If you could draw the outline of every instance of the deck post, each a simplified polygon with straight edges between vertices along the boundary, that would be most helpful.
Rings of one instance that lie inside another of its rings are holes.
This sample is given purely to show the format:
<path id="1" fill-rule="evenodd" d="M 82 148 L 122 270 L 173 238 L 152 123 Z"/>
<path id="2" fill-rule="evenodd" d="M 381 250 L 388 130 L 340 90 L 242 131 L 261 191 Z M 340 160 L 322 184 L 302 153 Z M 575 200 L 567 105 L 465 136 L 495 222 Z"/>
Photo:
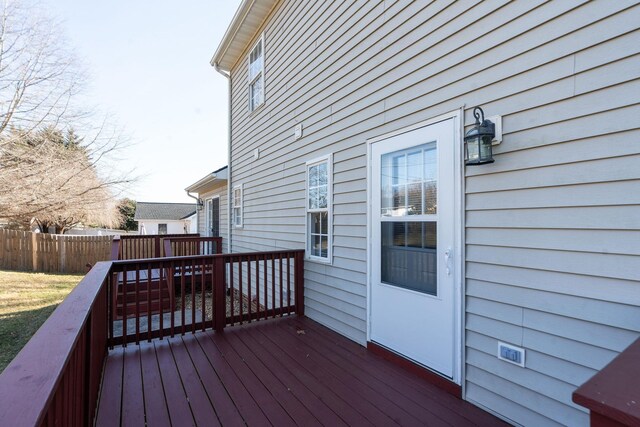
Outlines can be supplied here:
<path id="1" fill-rule="evenodd" d="M 218 255 L 214 257 L 213 267 L 214 269 L 214 280 L 213 284 L 214 302 L 214 311 L 213 315 L 214 321 L 214 328 L 216 332 L 222 332 L 226 323 L 226 294 L 225 271 L 225 257 L 221 255 Z"/>
<path id="2" fill-rule="evenodd" d="M 163 239 L 164 247 L 164 253 L 165 257 L 171 257 L 173 256 L 173 252 L 171 248 L 171 238 L 165 238 L 167 239 Z"/>
<path id="3" fill-rule="evenodd" d="M 296 314 L 300 316 L 304 316 L 305 307 L 304 304 L 304 251 L 300 251 L 295 253 L 295 296 Z"/>
<path id="4" fill-rule="evenodd" d="M 117 260 L 120 258 L 120 245 L 121 241 L 118 237 L 118 239 L 114 238 L 112 241 L 111 250 L 111 259 L 112 261 Z"/>
<path id="5" fill-rule="evenodd" d="M 155 248 L 154 249 L 155 258 L 157 258 L 161 257 L 161 240 L 160 236 L 156 236 L 154 239 Z"/>

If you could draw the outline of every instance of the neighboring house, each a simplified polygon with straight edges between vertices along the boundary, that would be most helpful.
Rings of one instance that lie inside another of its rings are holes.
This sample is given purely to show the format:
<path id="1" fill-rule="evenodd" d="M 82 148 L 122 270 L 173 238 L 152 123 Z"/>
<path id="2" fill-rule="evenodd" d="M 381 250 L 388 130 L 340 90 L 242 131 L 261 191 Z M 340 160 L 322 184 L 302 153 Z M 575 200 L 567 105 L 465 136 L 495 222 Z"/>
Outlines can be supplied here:
<path id="1" fill-rule="evenodd" d="M 570 394 L 640 335 L 640 35 L 640 7 L 636 1 L 458 2 L 243 0 L 211 62 L 230 81 L 230 252 L 306 248 L 305 291 L 306 315 L 361 344 L 389 349 L 434 371 L 461 390 L 462 398 L 514 423 L 529 425 L 587 425 L 588 411 L 572 402 Z M 479 106 L 502 128 L 494 150 L 495 163 L 466 168 L 463 161 L 463 135 L 474 125 L 473 106 Z M 516 346 L 525 352 L 502 352 L 520 364 L 499 359 L 499 342 Z"/>
<path id="2" fill-rule="evenodd" d="M 150 235 L 155 234 L 185 234 L 190 233 L 192 218 L 196 211 L 196 205 L 187 203 L 167 203 L 145 202 L 137 202 L 134 220 L 138 222 L 138 233 Z"/>
<path id="3" fill-rule="evenodd" d="M 224 253 L 228 252 L 228 203 L 227 205 L 228 193 L 227 179 L 229 167 L 225 166 L 207 175 L 184 190 L 192 197 L 190 193 L 197 194 L 199 208 L 197 212 L 198 224 L 197 232 L 202 236 L 215 237 L 223 237 L 222 249 Z"/>
<path id="4" fill-rule="evenodd" d="M 188 233 L 193 234 L 195 234 L 199 232 L 198 219 L 198 213 L 194 212 L 192 215 L 185 219 L 189 222 L 189 226 Z"/>

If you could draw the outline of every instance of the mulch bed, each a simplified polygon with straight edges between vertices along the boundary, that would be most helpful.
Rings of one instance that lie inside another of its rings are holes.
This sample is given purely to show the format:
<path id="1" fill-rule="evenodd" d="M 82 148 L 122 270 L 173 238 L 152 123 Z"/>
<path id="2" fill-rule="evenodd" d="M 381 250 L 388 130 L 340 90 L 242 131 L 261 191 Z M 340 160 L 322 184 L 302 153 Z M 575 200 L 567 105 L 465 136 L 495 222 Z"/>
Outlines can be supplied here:
<path id="1" fill-rule="evenodd" d="M 234 314 L 237 315 L 240 313 L 248 313 L 249 307 L 248 299 L 246 295 L 241 295 L 237 288 L 229 291 L 233 293 L 233 302 Z M 205 293 L 205 320 L 212 320 L 212 292 L 208 289 Z M 192 296 L 190 292 L 185 293 L 185 310 L 192 310 Z M 202 303 L 202 296 L 201 292 L 197 292 L 195 296 L 195 306 L 197 311 L 201 311 Z M 254 300 L 251 305 L 251 311 L 256 312 L 265 309 L 263 305 L 258 303 Z M 227 307 L 227 316 L 231 316 L 231 298 L 229 294 L 226 299 Z M 180 296 L 176 295 L 176 310 L 181 310 L 182 306 L 182 301 Z M 242 306 L 242 312 L 240 310 Z"/>

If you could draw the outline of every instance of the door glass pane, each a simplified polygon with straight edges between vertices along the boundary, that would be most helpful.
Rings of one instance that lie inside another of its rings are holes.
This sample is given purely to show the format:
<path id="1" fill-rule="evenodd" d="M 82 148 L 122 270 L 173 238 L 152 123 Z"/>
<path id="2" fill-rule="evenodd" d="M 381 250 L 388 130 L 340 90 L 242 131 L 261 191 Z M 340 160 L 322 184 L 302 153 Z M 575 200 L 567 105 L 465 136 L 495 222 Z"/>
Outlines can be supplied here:
<path id="1" fill-rule="evenodd" d="M 431 142 L 421 146 L 386 154 L 381 157 L 381 216 L 399 216 L 437 214 L 437 183 L 436 142 Z"/>
<path id="2" fill-rule="evenodd" d="M 437 163 L 436 156 L 437 154 L 435 145 L 424 150 L 424 183 L 423 181 L 424 189 L 424 214 L 437 214 Z"/>
<path id="3" fill-rule="evenodd" d="M 393 222 L 381 222 L 381 281 L 387 284 L 436 296 L 437 292 L 437 222 Z"/>

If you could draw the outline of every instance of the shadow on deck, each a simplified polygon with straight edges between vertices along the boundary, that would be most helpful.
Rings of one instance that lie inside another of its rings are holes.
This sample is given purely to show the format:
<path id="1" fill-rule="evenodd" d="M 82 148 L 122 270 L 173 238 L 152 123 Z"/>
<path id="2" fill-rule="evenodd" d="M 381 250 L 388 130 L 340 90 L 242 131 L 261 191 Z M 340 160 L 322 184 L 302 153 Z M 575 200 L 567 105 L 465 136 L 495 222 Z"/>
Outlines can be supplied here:
<path id="1" fill-rule="evenodd" d="M 110 351 L 106 365 L 96 420 L 97 426 L 138 425 L 159 426 L 208 425 L 378 425 L 382 426 L 395 425 L 506 425 L 501 421 L 476 407 L 453 396 L 376 355 L 366 349 L 305 317 L 287 317 L 227 328 L 222 334 L 210 331 L 120 347 Z"/>

